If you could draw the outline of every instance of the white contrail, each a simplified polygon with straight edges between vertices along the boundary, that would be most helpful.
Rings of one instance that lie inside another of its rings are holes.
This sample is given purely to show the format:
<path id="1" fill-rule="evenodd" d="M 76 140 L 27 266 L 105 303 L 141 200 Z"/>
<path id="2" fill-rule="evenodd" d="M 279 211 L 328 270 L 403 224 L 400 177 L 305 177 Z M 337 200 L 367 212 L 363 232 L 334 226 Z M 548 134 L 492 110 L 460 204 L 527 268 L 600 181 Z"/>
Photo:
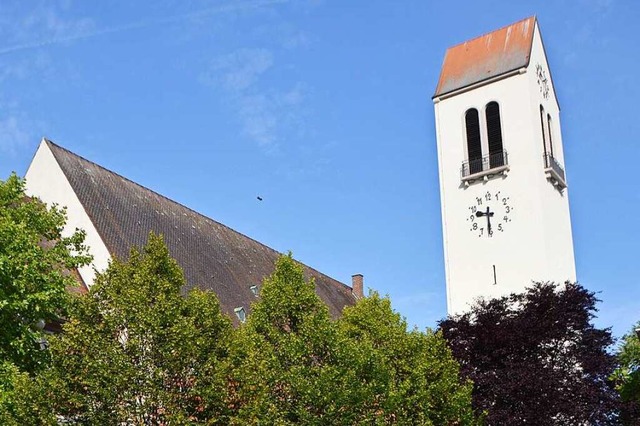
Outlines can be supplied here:
<path id="1" fill-rule="evenodd" d="M 83 33 L 43 40 L 24 43 L 6 47 L 0 49 L 0 55 L 4 55 L 10 53 L 25 50 L 33 49 L 64 42 L 79 40 L 114 33 L 143 28 L 156 25 L 174 22 L 186 19 L 240 10 L 258 8 L 271 5 L 285 3 L 290 0 L 254 0 L 252 1 L 237 1 L 215 7 L 188 13 L 136 22 L 128 24 L 90 31 Z"/>

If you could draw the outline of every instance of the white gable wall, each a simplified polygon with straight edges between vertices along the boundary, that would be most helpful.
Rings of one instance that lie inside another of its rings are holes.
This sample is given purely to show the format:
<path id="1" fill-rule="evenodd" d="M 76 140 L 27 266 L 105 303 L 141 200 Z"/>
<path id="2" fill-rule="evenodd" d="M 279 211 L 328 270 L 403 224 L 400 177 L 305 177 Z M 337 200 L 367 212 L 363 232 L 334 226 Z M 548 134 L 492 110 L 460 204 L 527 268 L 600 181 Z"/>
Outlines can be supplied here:
<path id="1" fill-rule="evenodd" d="M 72 188 L 44 139 L 40 145 L 25 175 L 27 195 L 38 197 L 49 206 L 56 204 L 61 207 L 66 207 L 67 219 L 64 235 L 71 235 L 76 228 L 83 229 L 86 233 L 85 245 L 87 245 L 90 253 L 93 257 L 92 265 L 81 267 L 78 271 L 87 286 L 91 286 L 95 278 L 95 270 L 102 271 L 108 266 L 110 255 L 104 243 Z"/>

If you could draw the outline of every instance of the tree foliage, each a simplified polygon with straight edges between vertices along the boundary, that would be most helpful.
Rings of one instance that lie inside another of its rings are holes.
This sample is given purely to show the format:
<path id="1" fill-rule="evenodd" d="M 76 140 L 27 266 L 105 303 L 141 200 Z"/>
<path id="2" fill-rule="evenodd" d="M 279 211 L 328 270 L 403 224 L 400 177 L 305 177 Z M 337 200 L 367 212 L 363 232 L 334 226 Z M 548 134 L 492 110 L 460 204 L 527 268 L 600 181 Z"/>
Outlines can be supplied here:
<path id="1" fill-rule="evenodd" d="M 440 333 L 409 331 L 405 322 L 391 307 L 389 299 L 373 294 L 345 311 L 342 319 L 331 321 L 327 306 L 317 297 L 313 280 L 305 280 L 302 267 L 289 255 L 278 258 L 273 275 L 266 278 L 246 323 L 235 329 L 221 313 L 214 294 L 196 291 L 180 295 L 185 283 L 181 270 L 171 258 L 160 237 L 152 235 L 143 250 L 132 250 L 128 261 L 113 261 L 105 272 L 100 274 L 87 294 L 75 297 L 61 335 L 51 338 L 52 364 L 33 378 L 14 370 L 0 372 L 10 384 L 0 396 L 0 423 L 10 425 L 31 424 L 52 425 L 63 419 L 68 424 L 166 424 L 171 425 L 194 424 L 229 425 L 260 424 L 289 425 L 415 425 L 476 425 L 472 410 L 470 383 L 460 380 L 458 366 Z"/>
<path id="2" fill-rule="evenodd" d="M 246 325 L 239 330 L 234 344 L 233 365 L 230 380 L 230 404 L 238 412 L 232 424 L 258 423 L 266 418 L 273 424 L 339 424 L 339 418 L 346 422 L 352 419 L 351 407 L 353 386 L 347 379 L 352 375 L 344 369 L 346 363 L 345 354 L 340 351 L 340 342 L 335 325 L 331 321 L 327 308 L 315 293 L 313 281 L 306 282 L 300 265 L 289 255 L 278 259 L 274 273 L 264 281 L 261 291 L 261 300 L 254 304 Z"/>
<path id="3" fill-rule="evenodd" d="M 440 321 L 440 328 L 451 346 L 454 356 L 460 363 L 463 376 L 474 381 L 473 403 L 476 410 L 485 410 L 488 414 L 487 423 L 505 425 L 540 424 L 551 425 L 616 424 L 617 396 L 608 379 L 614 369 L 615 359 L 607 350 L 613 340 L 609 329 L 597 329 L 590 323 L 594 316 L 597 299 L 593 293 L 576 284 L 567 283 L 560 286 L 548 283 L 537 283 L 525 292 L 496 299 L 478 301 L 467 313 Z"/>
<path id="4" fill-rule="evenodd" d="M 27 373 L 10 363 L 5 363 L 0 368 L 0 424 L 4 426 L 45 425 L 57 425 L 57 421 L 53 407 L 43 384 L 46 384 L 41 375 L 41 371 L 34 376 Z"/>
<path id="5" fill-rule="evenodd" d="M 622 415 L 624 424 L 636 426 L 640 425 L 640 338 L 638 334 L 640 333 L 640 322 L 638 322 L 629 333 L 623 336 L 621 345 L 617 354 L 618 365 L 612 377 L 621 396 L 623 403 Z"/>
<path id="6" fill-rule="evenodd" d="M 230 321 L 221 314 L 214 293 L 195 290 L 183 297 L 180 292 L 185 283 L 182 271 L 170 256 L 161 238 L 152 234 L 143 250 L 132 249 L 128 261 L 114 260 L 105 272 L 98 275 L 89 293 L 77 299 L 61 335 L 51 340 L 52 368 L 44 374 L 43 387 L 52 400 L 56 414 L 81 424 L 187 424 L 205 419 L 215 419 L 222 411 L 224 383 L 217 360 L 225 358 L 231 328 Z"/>
<path id="7" fill-rule="evenodd" d="M 45 336 L 35 325 L 53 321 L 66 314 L 68 303 L 68 287 L 78 286 L 68 272 L 90 261 L 83 243 L 84 233 L 77 230 L 71 235 L 62 235 L 66 220 L 65 211 L 54 206 L 48 209 L 40 200 L 26 197 L 24 191 L 24 181 L 13 174 L 5 181 L 0 181 L 0 361 L 5 372 L 12 371 L 11 363 L 21 371 L 33 373 L 44 365 L 48 358 L 48 352 L 41 349 L 39 341 Z"/>
<path id="8" fill-rule="evenodd" d="M 375 424 L 469 425 L 477 423 L 471 408 L 471 382 L 460 380 L 459 367 L 441 334 L 429 331 L 408 330 L 406 321 L 392 309 L 390 299 L 374 292 L 353 306 L 345 308 L 344 315 L 338 322 L 342 332 L 356 348 L 353 352 L 359 356 L 353 362 L 358 368 L 360 382 L 358 386 L 367 390 L 365 405 L 370 411 L 367 420 L 375 420 Z"/>
<path id="9" fill-rule="evenodd" d="M 315 293 L 313 281 L 305 281 L 302 269 L 289 255 L 279 258 L 274 274 L 266 280 L 261 291 L 261 300 L 255 305 L 246 325 L 239 332 L 233 378 L 232 406 L 236 407 L 238 423 L 255 423 L 267 418 L 275 424 L 407 424 L 462 425 L 475 424 L 471 406 L 471 385 L 459 380 L 458 366 L 440 335 L 407 330 L 406 322 L 391 309 L 390 301 L 375 294 L 361 300 L 353 307 L 345 309 L 343 317 L 336 322 L 330 320 L 327 309 Z"/>

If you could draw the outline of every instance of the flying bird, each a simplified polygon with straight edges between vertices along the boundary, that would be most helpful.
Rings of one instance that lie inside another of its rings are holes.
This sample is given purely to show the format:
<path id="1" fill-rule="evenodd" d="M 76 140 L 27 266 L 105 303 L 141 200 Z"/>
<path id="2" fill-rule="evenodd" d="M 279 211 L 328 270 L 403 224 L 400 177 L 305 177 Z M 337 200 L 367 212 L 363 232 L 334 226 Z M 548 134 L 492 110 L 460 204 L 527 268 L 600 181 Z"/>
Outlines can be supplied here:
<path id="1" fill-rule="evenodd" d="M 257 196 L 257 200 L 262 201 L 263 200 L 261 196 Z"/>

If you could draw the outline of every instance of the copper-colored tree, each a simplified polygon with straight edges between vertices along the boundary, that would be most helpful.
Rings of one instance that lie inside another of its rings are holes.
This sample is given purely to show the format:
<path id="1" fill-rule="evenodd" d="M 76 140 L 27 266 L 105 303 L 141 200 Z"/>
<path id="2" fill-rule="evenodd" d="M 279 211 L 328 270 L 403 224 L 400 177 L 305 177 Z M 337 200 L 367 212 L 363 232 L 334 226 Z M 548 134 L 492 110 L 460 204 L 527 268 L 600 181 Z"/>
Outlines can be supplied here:
<path id="1" fill-rule="evenodd" d="M 598 300 L 593 293 L 577 284 L 556 285 L 549 283 L 537 283 L 525 292 L 490 300 L 479 300 L 467 313 L 442 320 L 439 325 L 461 367 L 462 375 L 474 381 L 473 401 L 474 409 L 487 412 L 487 425 L 520 425 L 524 424 L 569 425 L 585 424 L 600 425 L 616 424 L 617 420 L 618 397 L 609 378 L 615 367 L 615 358 L 606 350 L 613 342 L 610 329 L 597 329 L 592 323 Z"/>

